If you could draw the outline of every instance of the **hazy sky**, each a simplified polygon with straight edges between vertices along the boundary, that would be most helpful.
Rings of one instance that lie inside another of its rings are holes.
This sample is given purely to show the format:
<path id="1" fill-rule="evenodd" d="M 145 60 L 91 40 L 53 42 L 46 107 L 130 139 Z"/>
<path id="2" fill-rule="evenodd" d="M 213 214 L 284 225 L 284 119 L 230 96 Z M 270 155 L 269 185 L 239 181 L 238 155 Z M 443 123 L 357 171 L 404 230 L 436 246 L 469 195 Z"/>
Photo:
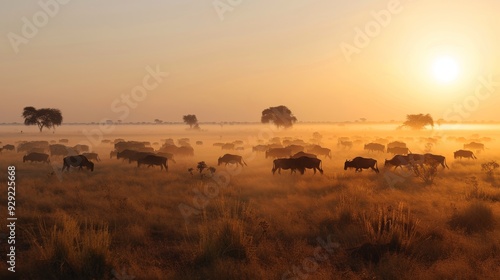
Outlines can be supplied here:
<path id="1" fill-rule="evenodd" d="M 441 118 L 470 120 L 491 119 L 500 120 L 500 83 L 492 82 L 488 76 L 496 75 L 493 81 L 500 81 L 500 24 L 498 20 L 499 0 L 472 1 L 468 0 L 439 1 L 423 0 L 380 1 L 310 0 L 162 0 L 106 0 L 41 0 L 37 1 L 0 1 L 0 8 L 1 100 L 0 107 L 0 122 L 22 121 L 20 115 L 24 106 L 60 108 L 66 122 L 83 122 L 122 118 L 126 121 L 152 121 L 157 118 L 167 121 L 181 121 L 182 114 L 195 113 L 200 121 L 258 121 L 262 110 L 270 106 L 287 105 L 301 121 L 345 121 L 363 117 L 372 120 L 403 119 L 406 113 L 431 113 L 435 119 Z M 440 70 L 442 76 L 456 70 L 456 78 L 446 84 L 440 81 L 432 66 L 442 57 L 450 58 L 453 63 Z M 169 76 L 150 77 L 149 72 L 158 67 Z M 131 101 L 122 100 L 120 96 L 129 96 Z M 478 80 L 483 75 L 488 82 Z"/>

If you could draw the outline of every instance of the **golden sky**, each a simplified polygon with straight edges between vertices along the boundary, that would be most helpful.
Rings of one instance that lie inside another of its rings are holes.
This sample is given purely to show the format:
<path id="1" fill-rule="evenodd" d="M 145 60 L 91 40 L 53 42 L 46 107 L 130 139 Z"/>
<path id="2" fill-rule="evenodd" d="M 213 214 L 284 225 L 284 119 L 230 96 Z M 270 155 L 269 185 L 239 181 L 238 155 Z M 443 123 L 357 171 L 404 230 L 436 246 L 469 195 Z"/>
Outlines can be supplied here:
<path id="1" fill-rule="evenodd" d="M 443 118 L 457 120 L 500 120 L 498 109 L 500 102 L 500 23 L 498 16 L 500 0 L 468 0 L 438 1 L 422 0 L 322 1 L 300 0 L 253 1 L 237 0 L 179 0 L 157 1 L 107 0 L 43 0 L 39 1 L 1 1 L 0 6 L 0 26 L 1 84 L 0 122 L 21 122 L 22 107 L 28 106 L 60 108 L 66 122 L 87 122 L 107 119 L 129 121 L 152 121 L 157 118 L 167 121 L 182 121 L 182 115 L 192 113 L 201 121 L 259 121 L 262 110 L 270 106 L 287 105 L 301 121 L 340 121 L 360 119 L 377 120 L 403 119 L 407 113 L 430 113 L 436 119 Z M 436 69 L 442 59 L 453 62 Z M 450 81 L 442 82 L 453 73 Z"/>

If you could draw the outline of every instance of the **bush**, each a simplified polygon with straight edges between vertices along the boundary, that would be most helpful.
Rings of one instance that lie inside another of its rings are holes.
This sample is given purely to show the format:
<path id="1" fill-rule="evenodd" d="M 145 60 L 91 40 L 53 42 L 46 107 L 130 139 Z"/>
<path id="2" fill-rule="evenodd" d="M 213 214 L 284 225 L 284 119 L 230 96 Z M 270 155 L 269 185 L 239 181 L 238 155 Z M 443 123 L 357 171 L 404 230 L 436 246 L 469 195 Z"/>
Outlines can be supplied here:
<path id="1" fill-rule="evenodd" d="M 400 202 L 397 208 L 389 207 L 378 207 L 376 211 L 371 212 L 369 216 L 366 214 L 362 216 L 362 220 L 366 234 L 371 242 L 377 244 L 387 244 L 396 242 L 399 244 L 395 244 L 400 248 L 406 248 L 413 242 L 417 232 L 417 227 L 421 220 L 414 218 L 409 209 L 405 209 L 404 203 Z"/>
<path id="2" fill-rule="evenodd" d="M 87 222 L 82 225 L 65 213 L 58 215 L 56 224 L 52 228 L 48 228 L 44 223 L 40 223 L 38 228 L 42 237 L 41 243 L 33 239 L 32 243 L 38 248 L 39 258 L 41 258 L 39 273 L 45 276 L 41 278 L 68 279 L 105 279 L 107 274 L 111 268 L 110 253 L 109 249 L 110 243 L 110 236 L 107 225 L 97 225 L 91 222 Z M 36 275 L 37 278 L 42 275 Z"/>
<path id="3" fill-rule="evenodd" d="M 466 208 L 463 211 L 453 214 L 449 222 L 452 229 L 456 229 L 465 230 L 466 233 L 470 233 L 479 232 L 487 230 L 493 230 L 495 222 L 493 213 L 491 207 L 487 206 L 484 202 L 477 201 L 472 203 Z"/>

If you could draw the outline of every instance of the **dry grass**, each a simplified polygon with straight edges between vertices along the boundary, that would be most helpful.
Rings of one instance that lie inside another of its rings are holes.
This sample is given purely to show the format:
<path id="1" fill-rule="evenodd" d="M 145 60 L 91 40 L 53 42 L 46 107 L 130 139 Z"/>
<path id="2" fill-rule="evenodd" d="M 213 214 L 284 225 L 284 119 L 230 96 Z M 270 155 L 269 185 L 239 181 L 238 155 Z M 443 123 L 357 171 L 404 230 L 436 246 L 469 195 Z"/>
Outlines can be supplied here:
<path id="1" fill-rule="evenodd" d="M 95 147 L 103 161 L 97 164 L 94 173 L 73 171 L 62 174 L 61 181 L 50 164 L 22 164 L 20 154 L 4 152 L 0 156 L 1 165 L 15 164 L 18 170 L 18 217 L 21 222 L 18 233 L 18 277 L 24 279 L 133 279 L 205 279 L 281 279 L 288 270 L 292 273 L 287 279 L 333 279 L 496 279 L 500 272 L 499 202 L 500 192 L 493 179 L 484 177 L 479 161 L 453 161 L 451 154 L 460 143 L 437 142 L 432 151 L 447 156 L 450 170 L 437 169 L 431 186 L 415 175 L 394 172 L 403 179 L 396 185 L 389 184 L 383 175 L 389 171 L 383 167 L 383 160 L 390 157 L 382 153 L 368 153 L 359 145 L 345 151 L 336 145 L 338 137 L 361 135 L 367 142 L 380 137 L 399 137 L 407 142 L 415 153 L 426 144 L 419 142 L 417 132 L 398 132 L 379 130 L 345 133 L 345 127 L 318 127 L 306 126 L 287 131 L 274 131 L 274 136 L 299 137 L 307 141 L 318 130 L 322 135 L 322 145 L 333 149 L 333 159 L 323 159 L 324 176 L 307 171 L 305 175 L 282 173 L 273 176 L 271 172 L 272 159 L 267 160 L 260 154 L 245 158 L 249 166 L 237 169 L 217 165 L 216 159 L 226 152 L 211 145 L 216 142 L 227 142 L 259 135 L 259 129 L 236 126 L 220 128 L 215 126 L 207 132 L 196 132 L 166 127 L 170 135 L 152 134 L 147 137 L 134 131 L 108 137 L 155 141 L 171 137 L 175 139 L 186 137 L 204 142 L 204 146 L 195 146 L 195 158 L 178 158 L 176 164 L 170 164 L 168 173 L 155 168 L 140 168 L 115 160 L 105 159 L 111 148 L 108 144 Z M 378 160 L 381 174 L 368 171 L 357 173 L 343 170 L 343 162 L 355 156 L 373 157 Z M 230 173 L 228 184 L 217 185 L 213 178 L 190 175 L 187 170 L 201 161 L 217 168 L 216 176 Z M 324 258 L 315 265 L 310 262 L 321 247 L 317 241 L 328 239 L 339 244 L 335 250 L 318 252 Z M 496 147 L 491 145 L 489 150 L 480 155 L 486 161 L 500 160 L 500 155 L 494 153 Z M 186 218 L 179 209 L 180 203 L 195 208 L 193 214 Z M 58 137 L 76 141 L 78 134 L 73 132 Z M 6 266 L 0 263 L 0 279 L 7 279 Z M 2 191 L 0 200 L 6 201 L 6 193 Z M 60 159 L 52 161 L 58 169 Z M 7 144 L 15 139 L 1 139 Z M 43 134 L 46 139 L 57 136 Z M 2 172 L 0 181 L 7 179 Z M 1 255 L 8 252 L 0 248 Z M 490 131 L 491 138 L 498 136 Z M 476 176 L 475 182 L 467 179 Z"/>
<path id="2" fill-rule="evenodd" d="M 463 229 L 467 233 L 481 232 L 487 230 L 493 230 L 495 223 L 495 218 L 491 207 L 487 205 L 483 202 L 475 201 L 470 204 L 464 209 L 453 214 L 449 222 L 450 226 L 454 229 Z"/>

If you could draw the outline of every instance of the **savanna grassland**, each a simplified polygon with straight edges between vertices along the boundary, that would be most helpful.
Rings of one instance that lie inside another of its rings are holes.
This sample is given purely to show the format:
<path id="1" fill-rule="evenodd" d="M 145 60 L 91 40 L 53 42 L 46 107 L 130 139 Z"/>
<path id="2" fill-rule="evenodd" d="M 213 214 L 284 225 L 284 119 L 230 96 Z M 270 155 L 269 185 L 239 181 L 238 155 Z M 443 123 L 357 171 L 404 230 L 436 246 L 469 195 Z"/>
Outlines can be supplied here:
<path id="1" fill-rule="evenodd" d="M 164 139 L 189 138 L 195 150 L 195 157 L 176 158 L 176 163 L 169 162 L 168 172 L 110 159 L 111 144 L 100 144 L 93 147 L 103 160 L 96 163 L 94 172 L 73 170 L 60 174 L 62 158 L 53 158 L 50 164 L 22 162 L 22 153 L 3 151 L 0 155 L 0 182 L 6 182 L 8 164 L 16 166 L 17 260 L 15 274 L 8 272 L 5 260 L 0 263 L 0 278 L 43 279 L 498 279 L 500 275 L 500 175 L 496 169 L 490 176 L 482 170 L 481 163 L 500 161 L 499 127 L 472 126 L 416 132 L 395 130 L 397 125 L 352 124 L 348 125 L 317 125 L 299 124 L 289 130 L 278 130 L 262 125 L 202 125 L 202 131 L 187 131 L 183 125 L 118 126 L 112 134 L 104 135 L 104 139 L 123 138 L 127 140 L 150 141 L 156 150 Z M 283 171 L 281 175 L 271 173 L 272 159 L 265 159 L 264 154 L 251 152 L 252 145 L 267 144 L 272 137 L 300 139 L 311 143 L 314 131 L 321 134 L 320 144 L 332 150 L 332 159 L 322 157 L 324 174 L 314 174 L 309 170 L 303 175 Z M 378 139 L 405 141 L 413 153 L 429 152 L 446 156 L 449 169 L 438 168 L 433 183 L 427 183 L 407 171 L 392 171 L 384 166 L 384 159 L 392 157 L 386 153 L 372 153 L 363 150 L 363 145 Z M 67 138 L 72 146 L 86 139 L 81 130 L 93 127 L 63 126 L 55 132 L 19 132 L 22 128 L 0 127 L 2 146 L 21 140 L 57 140 Z M 230 142 L 242 139 L 245 150 L 229 152 L 243 155 L 248 167 L 217 166 L 217 158 L 227 152 L 213 146 L 214 142 Z M 378 160 L 379 175 L 369 169 L 359 173 L 343 169 L 345 160 L 356 156 L 372 157 Z M 477 160 L 453 160 L 453 152 L 473 140 L 482 140 L 487 150 L 476 154 Z M 199 160 L 217 168 L 215 175 L 188 172 L 188 168 L 195 168 Z M 6 242 L 8 232 L 4 225 L 0 231 L 2 260 L 8 252 Z M 337 145 L 339 137 L 348 137 L 355 142 L 350 150 Z M 6 186 L 0 193 L 2 222 L 6 217 Z M 203 145 L 195 145 L 195 141 L 203 141 Z"/>

